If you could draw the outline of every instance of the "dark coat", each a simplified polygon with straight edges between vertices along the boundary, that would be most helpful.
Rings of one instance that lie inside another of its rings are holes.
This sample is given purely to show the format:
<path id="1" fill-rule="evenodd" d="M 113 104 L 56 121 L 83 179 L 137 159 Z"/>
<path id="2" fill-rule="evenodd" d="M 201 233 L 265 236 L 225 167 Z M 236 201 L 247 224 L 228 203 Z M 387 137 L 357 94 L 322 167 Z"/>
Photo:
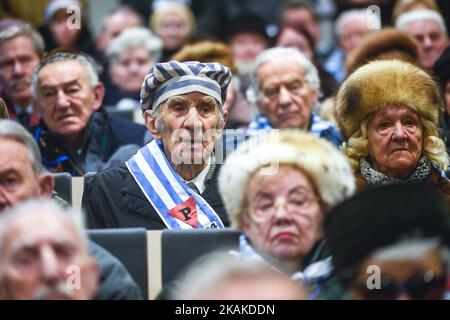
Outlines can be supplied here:
<path id="1" fill-rule="evenodd" d="M 433 168 L 429 176 L 425 180 L 425 182 L 437 186 L 443 198 L 446 202 L 450 209 L 450 182 L 447 180 L 442 178 L 438 172 L 438 171 Z M 356 172 L 355 174 L 357 189 L 359 192 L 369 187 L 368 183 L 365 179 L 360 172 Z"/>
<path id="2" fill-rule="evenodd" d="M 37 141 L 42 155 L 42 162 L 47 169 L 52 172 L 68 172 L 74 176 L 78 176 L 83 175 L 88 172 L 96 172 L 108 167 L 111 159 L 118 156 L 116 152 L 122 147 L 128 145 L 136 145 L 136 152 L 144 143 L 144 138 L 146 131 L 145 126 L 131 122 L 131 121 L 109 114 L 103 111 L 99 111 L 93 113 L 84 134 L 83 145 L 79 151 L 74 149 L 59 136 L 50 132 L 44 122 L 41 122 L 39 126 L 33 127 L 31 130 Z"/>
<path id="3" fill-rule="evenodd" d="M 138 185 L 124 163 L 98 173 L 89 180 L 84 190 L 82 203 L 87 217 L 87 224 L 89 228 L 124 228 L 141 227 L 152 230 L 166 229 L 166 226 L 150 203 L 146 198 Z M 219 194 L 218 191 L 217 178 L 220 167 L 221 166 L 217 165 L 212 178 L 206 182 L 206 189 L 201 195 L 216 212 L 218 214 L 225 226 L 229 226 L 229 219 Z"/>
<path id="4" fill-rule="evenodd" d="M 95 298 L 97 300 L 142 300 L 142 296 L 139 288 L 126 269 L 119 260 L 106 250 L 92 241 L 88 241 L 90 254 L 97 260 L 99 266 L 100 280 L 99 286 Z"/>

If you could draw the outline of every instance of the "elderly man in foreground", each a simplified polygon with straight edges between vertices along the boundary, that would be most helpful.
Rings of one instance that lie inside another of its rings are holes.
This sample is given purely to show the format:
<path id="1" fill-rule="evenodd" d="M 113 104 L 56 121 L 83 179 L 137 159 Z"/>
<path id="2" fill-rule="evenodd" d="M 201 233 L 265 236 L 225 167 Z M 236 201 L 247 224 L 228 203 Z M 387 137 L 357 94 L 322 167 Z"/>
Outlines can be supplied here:
<path id="1" fill-rule="evenodd" d="M 109 228 L 142 227 L 149 229 L 190 229 L 221 228 L 228 225 L 229 221 L 217 191 L 217 175 L 219 167 L 212 153 L 215 141 L 220 137 L 227 118 L 227 112 L 222 109 L 231 77 L 231 71 L 226 67 L 217 63 L 183 62 L 172 61 L 155 65 L 145 78 L 141 92 L 141 106 L 147 128 L 155 139 L 141 149 L 128 162 L 96 174 L 86 186 L 83 198 L 83 205 L 87 213 L 89 227 L 95 228 Z"/>

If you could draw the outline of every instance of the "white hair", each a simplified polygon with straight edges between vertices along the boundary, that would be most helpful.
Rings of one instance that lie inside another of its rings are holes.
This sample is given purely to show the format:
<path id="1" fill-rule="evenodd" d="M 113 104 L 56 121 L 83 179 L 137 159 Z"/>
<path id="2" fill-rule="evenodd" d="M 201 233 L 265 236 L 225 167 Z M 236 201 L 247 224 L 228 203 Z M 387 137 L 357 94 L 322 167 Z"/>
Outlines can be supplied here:
<path id="1" fill-rule="evenodd" d="M 106 55 L 109 61 L 109 65 L 113 65 L 117 62 L 117 57 L 128 50 L 134 48 L 142 48 L 148 52 L 153 62 L 157 62 L 161 56 L 163 45 L 162 40 L 156 36 L 149 30 L 143 27 L 137 27 L 133 28 L 129 28 L 121 32 L 119 36 L 112 40 L 106 49 Z"/>
<path id="2" fill-rule="evenodd" d="M 344 24 L 350 21 L 359 20 L 366 20 L 369 18 L 368 13 L 365 9 L 351 9 L 353 10 L 348 10 L 341 13 L 338 17 L 335 22 L 334 28 L 337 36 L 341 38 L 344 32 Z M 370 16 L 371 20 L 374 17 Z"/>
<path id="3" fill-rule="evenodd" d="M 4 237 L 11 223 L 20 218 L 43 213 L 50 213 L 56 217 L 62 217 L 65 219 L 69 219 L 70 223 L 74 226 L 77 234 L 82 242 L 83 246 L 87 249 L 88 240 L 85 231 L 85 227 L 83 215 L 81 211 L 70 208 L 63 208 L 57 204 L 53 199 L 32 199 L 18 204 L 11 208 L 6 210 L 0 214 L 0 254 L 4 249 Z M 0 262 L 0 279 L 2 276 L 2 265 Z M 38 224 L 35 228 L 39 228 Z"/>
<path id="4" fill-rule="evenodd" d="M 304 76 L 310 89 L 320 95 L 320 81 L 316 67 L 296 48 L 290 48 L 274 47 L 276 48 L 271 48 L 264 51 L 258 55 L 253 65 L 250 75 L 251 85 L 247 92 L 247 97 L 250 102 L 255 104 L 261 99 L 260 86 L 258 75 L 259 68 L 263 65 L 272 61 L 284 59 L 286 56 L 290 56 L 294 57 L 300 67 L 304 72 Z"/>
<path id="5" fill-rule="evenodd" d="M 289 277 L 276 270 L 260 260 L 239 260 L 234 256 L 229 253 L 220 251 L 207 254 L 198 259 L 184 272 L 171 293 L 171 298 L 175 300 L 190 300 L 197 299 L 201 296 L 207 296 L 212 293 L 216 292 L 221 285 L 236 277 L 243 277 L 247 278 L 256 277 L 266 277 L 271 276 L 278 277 L 287 281 L 291 281 Z M 299 290 L 303 289 L 302 283 L 296 283 L 292 280 L 292 283 L 299 286 Z"/>
<path id="6" fill-rule="evenodd" d="M 413 22 L 424 20 L 431 20 L 436 22 L 439 26 L 442 32 L 447 34 L 447 30 L 444 19 L 443 19 L 442 15 L 435 11 L 426 9 L 418 9 L 420 10 L 415 10 L 401 14 L 396 20 L 395 25 L 396 28 L 404 32 L 407 25 Z"/>

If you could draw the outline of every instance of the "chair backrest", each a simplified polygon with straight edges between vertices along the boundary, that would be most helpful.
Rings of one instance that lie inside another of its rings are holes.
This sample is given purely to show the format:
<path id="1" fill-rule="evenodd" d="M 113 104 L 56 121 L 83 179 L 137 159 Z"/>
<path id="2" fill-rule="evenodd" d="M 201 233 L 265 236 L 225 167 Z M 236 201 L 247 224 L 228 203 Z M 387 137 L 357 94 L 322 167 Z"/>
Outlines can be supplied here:
<path id="1" fill-rule="evenodd" d="M 87 230 L 88 236 L 95 242 L 107 250 L 122 262 L 122 263 L 139 286 L 144 297 L 148 297 L 148 276 L 147 253 L 147 234 L 145 228 L 124 228 L 122 229 L 93 229 Z"/>
<path id="2" fill-rule="evenodd" d="M 72 205 L 72 177 L 69 173 L 65 172 L 61 172 L 63 173 L 53 173 L 53 175 L 55 179 L 55 185 L 54 189 L 55 191 L 58 195 L 60 197 L 71 205 Z"/>
<path id="3" fill-rule="evenodd" d="M 164 230 L 162 233 L 161 245 L 162 249 L 162 284 L 165 285 L 173 280 L 187 267 L 198 258 L 203 255 L 218 250 L 237 250 L 239 247 L 239 238 L 240 232 L 235 229 L 214 229 L 212 230 Z"/>

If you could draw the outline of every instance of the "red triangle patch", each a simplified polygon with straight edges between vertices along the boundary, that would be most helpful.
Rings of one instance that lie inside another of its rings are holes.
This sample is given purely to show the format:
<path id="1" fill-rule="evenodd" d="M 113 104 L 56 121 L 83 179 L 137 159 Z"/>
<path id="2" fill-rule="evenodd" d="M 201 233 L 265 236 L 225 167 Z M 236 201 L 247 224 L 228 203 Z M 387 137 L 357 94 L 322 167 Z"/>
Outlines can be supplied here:
<path id="1" fill-rule="evenodd" d="M 198 227 L 197 206 L 196 205 L 194 196 L 190 196 L 186 201 L 175 207 L 171 209 L 168 213 L 169 215 L 186 223 L 195 228 L 199 228 Z"/>

